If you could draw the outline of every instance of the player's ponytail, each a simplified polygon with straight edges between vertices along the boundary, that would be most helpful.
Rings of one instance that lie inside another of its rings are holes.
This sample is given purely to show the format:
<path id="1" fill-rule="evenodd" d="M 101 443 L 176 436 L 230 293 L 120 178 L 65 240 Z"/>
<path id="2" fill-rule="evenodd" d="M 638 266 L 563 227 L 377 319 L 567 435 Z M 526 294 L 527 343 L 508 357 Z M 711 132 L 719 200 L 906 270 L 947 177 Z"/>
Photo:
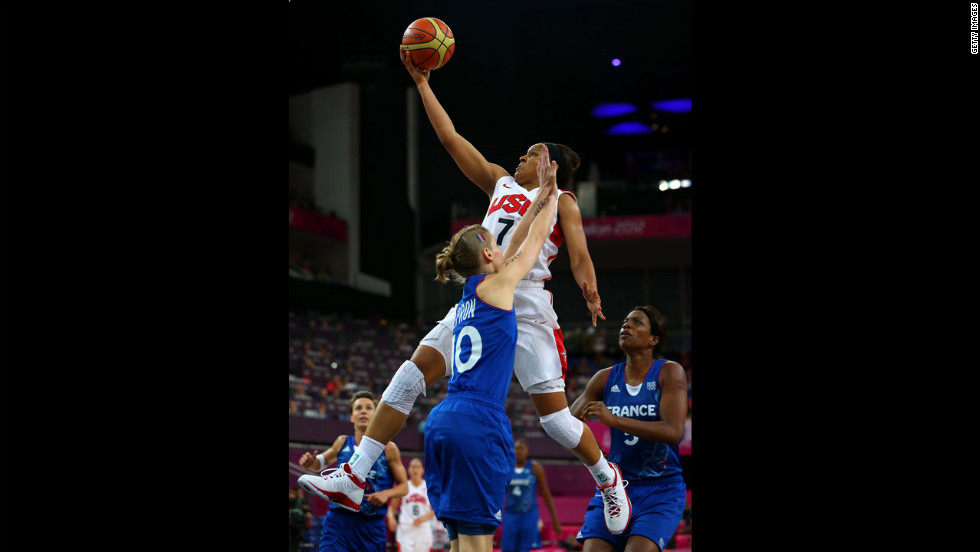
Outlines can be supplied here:
<path id="1" fill-rule="evenodd" d="M 445 283 L 450 279 L 458 283 L 465 283 L 465 278 L 482 272 L 481 252 L 488 242 L 494 239 L 493 235 L 478 223 L 466 227 L 457 232 L 446 246 L 437 254 L 435 259 L 436 273 L 435 280 Z"/>

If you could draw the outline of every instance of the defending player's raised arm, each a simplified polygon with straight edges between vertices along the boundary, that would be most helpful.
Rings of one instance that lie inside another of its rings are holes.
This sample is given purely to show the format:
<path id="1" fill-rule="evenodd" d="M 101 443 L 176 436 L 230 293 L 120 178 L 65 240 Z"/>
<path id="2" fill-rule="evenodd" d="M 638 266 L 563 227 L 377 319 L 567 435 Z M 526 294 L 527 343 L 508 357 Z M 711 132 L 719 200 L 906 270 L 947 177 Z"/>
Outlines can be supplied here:
<path id="1" fill-rule="evenodd" d="M 509 285 L 512 293 L 516 285 L 532 268 L 545 241 L 552 230 L 551 225 L 557 212 L 558 192 L 556 181 L 556 163 L 550 160 L 547 148 L 542 148 L 542 156 L 537 168 L 539 181 L 544 183 L 538 193 L 538 197 L 523 218 L 532 217 L 532 221 L 525 237 L 510 257 L 505 256 L 504 265 L 497 276 Z M 518 241 L 513 237 L 511 243 Z"/>
<path id="2" fill-rule="evenodd" d="M 489 196 L 492 196 L 495 184 L 501 177 L 510 174 L 497 164 L 488 162 L 484 156 L 467 140 L 457 133 L 451 119 L 436 97 L 429 84 L 431 72 L 418 69 L 412 64 L 409 52 L 399 47 L 400 55 L 403 64 L 415 82 L 428 118 L 440 141 L 465 176 L 475 184 Z"/>
<path id="3" fill-rule="evenodd" d="M 504 259 L 509 259 L 516 253 L 525 239 L 534 219 L 549 199 L 549 195 L 553 193 L 558 194 L 556 177 L 559 166 L 556 161 L 550 160 L 551 170 L 549 171 L 543 169 L 538 171 L 539 183 L 539 191 L 534 201 L 513 231 L 507 249 L 504 253 Z M 543 147 L 543 156 L 539 164 L 546 164 L 545 160 L 550 158 L 547 148 Z"/>

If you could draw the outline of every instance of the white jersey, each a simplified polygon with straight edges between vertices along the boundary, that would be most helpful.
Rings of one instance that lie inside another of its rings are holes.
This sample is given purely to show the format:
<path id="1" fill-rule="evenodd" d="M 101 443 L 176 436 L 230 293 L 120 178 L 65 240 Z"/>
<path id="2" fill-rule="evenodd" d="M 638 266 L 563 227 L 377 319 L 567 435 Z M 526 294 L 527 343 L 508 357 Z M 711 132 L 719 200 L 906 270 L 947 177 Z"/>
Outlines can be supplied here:
<path id="1" fill-rule="evenodd" d="M 551 292 L 544 288 L 544 282 L 552 277 L 549 266 L 556 257 L 564 239 L 556 212 L 549 234 L 531 270 L 517 285 L 514 295 L 514 305 L 518 326 L 514 371 L 522 387 L 530 393 L 539 393 L 561 391 L 564 387 L 564 375 L 567 367 L 565 350 Z M 500 249 L 506 250 L 514 229 L 536 197 L 540 188 L 528 190 L 518 185 L 512 176 L 503 176 L 496 182 L 490 205 L 481 225 L 495 235 Z M 455 323 L 455 305 L 420 343 L 441 352 L 446 363 L 447 376 L 452 374 L 453 342 L 453 327 Z M 544 382 L 552 382 L 547 389 L 528 391 L 530 387 Z M 558 190 L 563 194 L 567 193 L 575 197 L 571 192 Z"/>
<path id="2" fill-rule="evenodd" d="M 431 511 L 431 506 L 427 497 L 427 489 L 425 480 L 421 481 L 420 485 L 415 487 L 409 479 L 408 484 L 409 490 L 407 495 L 401 498 L 398 523 L 412 525 L 415 519 Z M 429 524 L 422 525 L 429 530 Z"/>
<path id="3" fill-rule="evenodd" d="M 497 237 L 498 245 L 502 250 L 506 250 L 514 230 L 538 194 L 540 187 L 528 190 L 520 186 L 512 176 L 503 176 L 496 182 L 488 211 L 481 224 Z M 534 264 L 524 279 L 534 281 L 546 281 L 552 277 L 549 266 L 557 256 L 558 250 L 565 240 L 558 223 L 557 211 L 550 227 L 552 228 Z M 562 193 L 568 193 L 575 197 L 571 192 L 558 190 Z"/>

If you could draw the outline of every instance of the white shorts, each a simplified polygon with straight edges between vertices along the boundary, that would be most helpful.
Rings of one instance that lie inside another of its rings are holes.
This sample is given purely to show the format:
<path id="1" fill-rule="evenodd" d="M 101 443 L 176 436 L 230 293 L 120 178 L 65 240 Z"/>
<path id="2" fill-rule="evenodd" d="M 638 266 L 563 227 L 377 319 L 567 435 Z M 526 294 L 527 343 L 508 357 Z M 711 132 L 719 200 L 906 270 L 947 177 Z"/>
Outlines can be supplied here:
<path id="1" fill-rule="evenodd" d="M 564 387 L 564 377 L 567 365 L 565 349 L 553 305 L 551 292 L 545 290 L 543 282 L 522 280 L 518 283 L 514 300 L 518 331 L 514 371 L 525 392 L 535 384 L 555 380 L 548 388 L 548 392 L 562 391 Z M 434 348 L 442 354 L 447 364 L 447 373 L 451 373 L 453 350 L 453 339 L 452 332 L 455 321 L 455 305 L 447 314 L 426 336 L 420 343 Z"/>
<path id="2" fill-rule="evenodd" d="M 440 352 L 444 358 L 446 363 L 446 374 L 451 376 L 452 370 L 453 346 L 453 331 L 455 320 L 456 305 L 454 305 L 443 319 L 437 323 L 433 329 L 421 340 L 420 345 L 425 345 L 433 348 Z"/>
<path id="3" fill-rule="evenodd" d="M 404 523 L 399 523 L 396 530 L 396 541 L 399 547 L 399 552 L 431 552 L 431 548 L 433 543 L 433 531 L 430 523 L 426 522 L 416 526 Z"/>

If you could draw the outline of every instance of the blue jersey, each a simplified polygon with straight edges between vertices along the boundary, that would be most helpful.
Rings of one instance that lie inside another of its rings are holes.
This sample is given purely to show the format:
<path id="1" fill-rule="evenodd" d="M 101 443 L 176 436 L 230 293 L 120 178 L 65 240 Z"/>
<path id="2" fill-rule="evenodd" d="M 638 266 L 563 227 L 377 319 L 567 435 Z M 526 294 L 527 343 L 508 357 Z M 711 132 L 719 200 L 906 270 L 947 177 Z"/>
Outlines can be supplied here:
<path id="1" fill-rule="evenodd" d="M 536 489 L 537 478 L 533 470 L 531 461 L 527 460 L 523 468 L 514 467 L 512 478 L 508 486 L 505 511 L 508 513 L 525 513 L 533 510 L 535 513 L 535 522 L 537 518 L 536 514 L 537 510 Z"/>
<path id="2" fill-rule="evenodd" d="M 376 461 L 367 475 L 366 480 L 369 486 L 364 492 L 364 498 L 361 504 L 361 515 L 369 517 L 384 517 L 387 512 L 387 503 L 381 506 L 375 506 L 366 499 L 367 495 L 392 488 L 394 481 L 385 453 L 383 452 Z M 351 434 L 346 440 L 343 448 L 338 454 L 337 467 L 349 461 L 356 446 L 355 437 Z"/>
<path id="3" fill-rule="evenodd" d="M 515 460 L 510 422 L 504 408 L 514 368 L 517 328 L 516 311 L 497 308 L 482 301 L 476 294 L 476 287 L 488 274 L 481 274 L 466 278 L 462 298 L 456 308 L 456 317 L 453 333 L 453 369 L 447 396 L 434 407 L 427 418 L 424 435 L 426 466 L 425 475 L 429 499 L 438 520 L 452 520 L 494 526 L 500 525 L 507 487 L 511 477 Z"/>
<path id="4" fill-rule="evenodd" d="M 453 350 L 452 375 L 449 382 L 448 394 L 463 393 L 484 395 L 495 403 L 505 404 L 514 368 L 514 358 L 517 339 L 516 314 L 513 308 L 506 310 L 487 304 L 477 296 L 476 288 L 488 274 L 481 274 L 467 278 L 462 297 L 456 308 L 456 317 L 453 332 Z"/>
<path id="5" fill-rule="evenodd" d="M 681 473 L 678 444 L 671 445 L 644 440 L 614 428 L 610 428 L 610 447 L 609 460 L 618 464 L 622 472 L 623 479 L 629 481 L 631 485 L 643 484 L 643 480 L 661 480 Z M 626 385 L 625 374 L 625 363 L 617 364 L 610 370 L 603 393 L 603 399 L 611 414 L 647 422 L 657 421 L 661 420 L 659 408 L 662 392 L 660 381 L 661 368 L 667 360 L 658 358 L 651 366 L 644 380 L 635 393 Z"/>

